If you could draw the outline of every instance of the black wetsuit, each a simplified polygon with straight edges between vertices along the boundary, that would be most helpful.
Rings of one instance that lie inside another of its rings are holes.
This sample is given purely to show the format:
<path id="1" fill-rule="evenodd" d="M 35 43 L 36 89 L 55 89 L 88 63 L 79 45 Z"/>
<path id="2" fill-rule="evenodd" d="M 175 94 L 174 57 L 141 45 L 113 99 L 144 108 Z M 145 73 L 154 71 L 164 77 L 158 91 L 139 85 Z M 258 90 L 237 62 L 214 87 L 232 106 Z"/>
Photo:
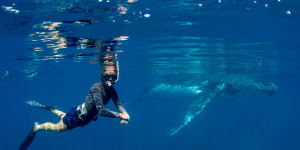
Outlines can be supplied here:
<path id="1" fill-rule="evenodd" d="M 97 83 L 95 83 L 90 89 L 85 101 L 83 104 L 73 108 L 69 111 L 63 119 L 63 122 L 67 125 L 68 129 L 72 129 L 78 126 L 83 126 L 87 124 L 92 120 L 96 120 L 99 113 L 102 116 L 114 118 L 119 117 L 119 113 L 106 109 L 104 107 L 109 101 L 111 98 L 118 110 L 122 113 L 126 113 L 126 111 L 120 102 L 117 94 L 114 87 L 112 86 L 110 87 L 106 86 L 101 82 Z"/>

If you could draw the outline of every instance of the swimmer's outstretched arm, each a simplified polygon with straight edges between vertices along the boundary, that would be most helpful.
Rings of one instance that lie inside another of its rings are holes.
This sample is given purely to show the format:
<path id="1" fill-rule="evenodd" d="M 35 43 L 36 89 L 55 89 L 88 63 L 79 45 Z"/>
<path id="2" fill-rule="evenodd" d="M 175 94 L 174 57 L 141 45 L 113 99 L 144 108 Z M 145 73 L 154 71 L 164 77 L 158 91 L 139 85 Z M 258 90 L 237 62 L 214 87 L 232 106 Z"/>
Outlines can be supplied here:
<path id="1" fill-rule="evenodd" d="M 103 107 L 103 103 L 96 106 L 96 107 L 100 115 L 103 116 L 113 118 L 121 118 L 121 122 L 119 123 L 124 124 L 127 125 L 130 118 L 128 114 L 126 113 L 128 112 L 124 113 L 119 113 L 112 111 L 108 109 L 106 109 Z"/>
<path id="2" fill-rule="evenodd" d="M 121 113 L 119 114 L 121 119 L 120 123 L 125 125 L 128 124 L 129 119 L 130 121 L 130 117 L 129 115 L 121 103 L 118 97 L 117 93 L 113 87 L 112 98 L 112 99 L 116 107 Z"/>
<path id="3" fill-rule="evenodd" d="M 92 100 L 95 105 L 98 112 L 101 116 L 113 118 L 119 118 L 129 120 L 129 117 L 127 113 L 121 104 L 118 108 L 120 112 L 126 112 L 127 115 L 123 115 L 123 113 L 119 113 L 108 109 L 104 108 L 104 106 L 101 93 L 102 91 L 101 89 L 96 87 L 97 88 L 91 88 L 89 92 L 89 96 L 91 100 Z M 113 88 L 113 93 L 111 94 L 115 95 L 115 91 Z M 115 97 L 116 96 L 111 96 L 114 97 Z M 112 98 L 114 99 L 116 98 Z"/>
<path id="4" fill-rule="evenodd" d="M 93 98 L 93 100 L 95 104 L 97 110 L 99 114 L 100 115 L 105 117 L 116 118 L 120 117 L 119 113 L 116 112 L 108 109 L 104 108 L 104 105 L 102 99 L 98 99 L 101 97 L 96 95 L 99 93 L 97 93 L 93 95 L 94 100 Z"/>
<path id="5" fill-rule="evenodd" d="M 118 97 L 116 90 L 112 87 L 113 88 L 112 91 L 113 91 L 112 94 L 112 99 L 114 103 L 114 104 L 119 111 L 120 112 L 123 114 L 129 114 L 127 112 L 121 103 Z"/>
<path id="6" fill-rule="evenodd" d="M 88 103 L 94 103 L 98 112 L 101 116 L 113 118 L 117 118 L 119 117 L 119 113 L 112 111 L 108 109 L 105 109 L 104 106 L 102 98 L 102 92 L 103 92 L 100 88 L 96 87 L 94 87 L 90 89 L 89 93 L 88 97 L 89 95 L 88 101 L 89 99 Z"/>
<path id="7" fill-rule="evenodd" d="M 119 113 L 116 112 L 105 108 L 101 106 L 97 107 L 97 109 L 100 115 L 106 117 L 115 118 L 119 118 L 120 117 Z"/>

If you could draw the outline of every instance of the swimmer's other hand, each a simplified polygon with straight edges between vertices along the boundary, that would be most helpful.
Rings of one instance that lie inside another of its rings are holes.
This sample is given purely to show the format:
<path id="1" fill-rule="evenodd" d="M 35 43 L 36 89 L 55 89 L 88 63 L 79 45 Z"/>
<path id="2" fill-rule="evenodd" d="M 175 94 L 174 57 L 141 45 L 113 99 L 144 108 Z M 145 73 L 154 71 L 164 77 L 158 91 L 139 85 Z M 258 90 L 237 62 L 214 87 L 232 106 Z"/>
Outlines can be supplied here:
<path id="1" fill-rule="evenodd" d="M 130 119 L 130 115 L 129 117 L 128 113 L 121 113 L 119 114 L 121 119 L 124 120 L 129 121 Z"/>
<path id="2" fill-rule="evenodd" d="M 121 119 L 120 124 L 127 125 L 128 124 L 128 120 Z"/>

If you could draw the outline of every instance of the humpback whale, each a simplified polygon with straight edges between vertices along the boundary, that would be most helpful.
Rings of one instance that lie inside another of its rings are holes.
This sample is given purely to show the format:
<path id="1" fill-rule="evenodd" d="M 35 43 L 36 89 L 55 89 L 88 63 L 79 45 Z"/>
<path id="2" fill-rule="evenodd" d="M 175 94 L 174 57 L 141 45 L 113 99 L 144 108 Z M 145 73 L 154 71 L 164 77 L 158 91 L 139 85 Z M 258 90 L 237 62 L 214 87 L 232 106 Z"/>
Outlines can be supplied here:
<path id="1" fill-rule="evenodd" d="M 184 98 L 185 96 L 182 97 L 184 101 L 190 99 L 192 99 L 191 103 L 190 103 L 183 119 L 180 124 L 170 129 L 167 133 L 170 136 L 177 134 L 181 129 L 189 124 L 197 115 L 201 114 L 207 105 L 212 101 L 218 97 L 226 95 L 234 95 L 246 90 L 255 91 L 261 91 L 268 95 L 272 95 L 277 92 L 278 87 L 273 83 L 266 81 L 258 81 L 253 79 L 245 78 L 230 78 L 232 79 L 214 80 L 204 80 L 198 84 L 188 85 L 183 83 L 181 84 L 174 84 L 160 83 L 150 87 L 144 90 L 139 98 L 140 99 L 144 97 L 151 96 L 164 93 L 171 93 L 176 95 L 174 96 L 181 95 L 188 95 L 190 98 Z"/>

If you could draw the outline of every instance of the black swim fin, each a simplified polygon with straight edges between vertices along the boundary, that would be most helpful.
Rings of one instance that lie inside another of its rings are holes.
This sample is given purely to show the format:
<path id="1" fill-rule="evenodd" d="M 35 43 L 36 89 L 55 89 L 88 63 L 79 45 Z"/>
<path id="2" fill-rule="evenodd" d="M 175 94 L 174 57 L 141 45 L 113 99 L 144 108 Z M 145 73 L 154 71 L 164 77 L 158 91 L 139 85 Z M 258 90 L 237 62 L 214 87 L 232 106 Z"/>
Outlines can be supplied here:
<path id="1" fill-rule="evenodd" d="M 35 137 L 36 133 L 34 130 L 34 126 L 30 131 L 26 138 L 23 142 L 19 148 L 19 150 L 25 150 L 30 146 L 33 141 Z"/>
<path id="2" fill-rule="evenodd" d="M 39 103 L 33 100 L 28 100 L 30 101 L 26 101 L 27 104 L 33 107 L 35 107 L 43 109 L 50 111 L 56 108 L 53 106 L 46 106 Z"/>

